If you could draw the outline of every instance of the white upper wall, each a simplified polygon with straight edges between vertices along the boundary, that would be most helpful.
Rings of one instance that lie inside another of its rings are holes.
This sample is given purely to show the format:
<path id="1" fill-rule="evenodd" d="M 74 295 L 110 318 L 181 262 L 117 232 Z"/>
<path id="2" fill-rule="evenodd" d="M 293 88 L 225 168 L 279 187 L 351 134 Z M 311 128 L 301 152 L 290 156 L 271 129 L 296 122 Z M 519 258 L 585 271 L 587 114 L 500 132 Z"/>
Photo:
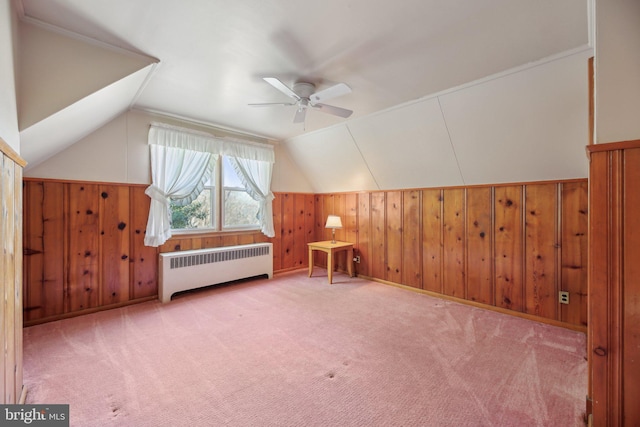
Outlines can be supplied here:
<path id="1" fill-rule="evenodd" d="M 233 135 L 224 131 L 170 117 L 137 110 L 133 110 L 119 116 L 94 132 L 34 168 L 25 170 L 24 177 L 30 177 L 89 181 L 141 184 L 150 184 L 151 175 L 148 142 L 148 132 L 151 122 L 160 122 L 207 132 L 218 136 Z M 272 191 L 311 193 L 311 187 L 304 176 L 279 144 L 275 144 L 276 163 L 272 179 Z"/>
<path id="2" fill-rule="evenodd" d="M 17 46 L 17 17 L 11 0 L 0 0 L 0 137 L 14 149 L 18 153 L 20 153 L 20 141 L 16 101 L 16 90 L 15 71 L 14 52 Z"/>
<path id="3" fill-rule="evenodd" d="M 595 143 L 604 143 L 640 139 L 640 0 L 608 0 L 606 1 L 596 1 L 595 88 Z"/>

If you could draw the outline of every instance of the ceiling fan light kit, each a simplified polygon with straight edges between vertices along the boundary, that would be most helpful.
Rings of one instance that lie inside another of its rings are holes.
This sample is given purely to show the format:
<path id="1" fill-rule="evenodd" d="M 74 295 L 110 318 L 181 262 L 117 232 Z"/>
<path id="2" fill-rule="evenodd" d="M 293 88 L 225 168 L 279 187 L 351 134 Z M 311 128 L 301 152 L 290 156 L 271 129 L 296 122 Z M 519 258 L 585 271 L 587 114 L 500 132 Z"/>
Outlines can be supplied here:
<path id="1" fill-rule="evenodd" d="M 306 112 L 309 106 L 323 112 L 344 118 L 348 118 L 354 111 L 339 107 L 323 104 L 322 101 L 345 95 L 351 92 L 351 88 L 344 83 L 340 83 L 315 93 L 316 86 L 312 83 L 302 81 L 294 83 L 293 90 L 276 78 L 270 77 L 265 77 L 264 80 L 283 93 L 296 101 L 292 103 L 271 103 L 249 104 L 251 106 L 266 106 L 281 105 L 286 106 L 297 105 L 297 109 L 293 120 L 294 123 L 304 123 L 306 116 Z"/>

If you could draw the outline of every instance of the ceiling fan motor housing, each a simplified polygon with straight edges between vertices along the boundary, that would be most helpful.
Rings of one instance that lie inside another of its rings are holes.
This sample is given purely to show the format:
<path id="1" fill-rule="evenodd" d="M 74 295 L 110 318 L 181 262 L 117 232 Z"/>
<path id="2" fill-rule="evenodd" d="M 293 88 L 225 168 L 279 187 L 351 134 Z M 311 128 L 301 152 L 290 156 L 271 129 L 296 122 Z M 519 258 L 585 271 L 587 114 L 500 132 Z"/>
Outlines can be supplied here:
<path id="1" fill-rule="evenodd" d="M 308 100 L 315 91 L 315 85 L 311 83 L 303 82 L 298 82 L 294 84 L 293 90 L 300 98 Z"/>

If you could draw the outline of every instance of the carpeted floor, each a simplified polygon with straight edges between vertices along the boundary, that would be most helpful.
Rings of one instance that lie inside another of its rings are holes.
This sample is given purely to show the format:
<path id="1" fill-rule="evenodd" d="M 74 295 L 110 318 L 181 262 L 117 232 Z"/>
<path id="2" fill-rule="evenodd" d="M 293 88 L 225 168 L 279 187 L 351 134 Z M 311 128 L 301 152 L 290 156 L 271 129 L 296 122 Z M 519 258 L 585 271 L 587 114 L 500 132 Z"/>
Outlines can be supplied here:
<path id="1" fill-rule="evenodd" d="M 24 333 L 24 372 L 28 403 L 70 403 L 71 426 L 576 426 L 581 426 L 587 385 L 586 338 L 584 334 L 450 302 L 398 288 L 337 274 L 331 286 L 319 270 L 311 279 L 302 271 L 185 294 L 164 305 L 155 301 L 27 328 Z"/>

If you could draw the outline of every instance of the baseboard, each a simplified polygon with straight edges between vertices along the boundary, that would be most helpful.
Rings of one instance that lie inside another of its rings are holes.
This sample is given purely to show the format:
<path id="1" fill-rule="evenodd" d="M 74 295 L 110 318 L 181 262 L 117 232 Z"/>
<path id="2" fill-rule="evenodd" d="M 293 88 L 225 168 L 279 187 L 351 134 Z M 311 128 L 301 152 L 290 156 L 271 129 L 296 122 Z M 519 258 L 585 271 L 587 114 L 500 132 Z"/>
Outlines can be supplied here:
<path id="1" fill-rule="evenodd" d="M 428 295 L 434 297 L 480 308 L 534 321 L 575 331 L 587 334 L 587 326 L 575 325 L 555 320 L 507 309 L 460 298 L 446 295 L 435 292 L 417 288 L 388 281 L 357 274 L 358 277 L 384 284 Z"/>

